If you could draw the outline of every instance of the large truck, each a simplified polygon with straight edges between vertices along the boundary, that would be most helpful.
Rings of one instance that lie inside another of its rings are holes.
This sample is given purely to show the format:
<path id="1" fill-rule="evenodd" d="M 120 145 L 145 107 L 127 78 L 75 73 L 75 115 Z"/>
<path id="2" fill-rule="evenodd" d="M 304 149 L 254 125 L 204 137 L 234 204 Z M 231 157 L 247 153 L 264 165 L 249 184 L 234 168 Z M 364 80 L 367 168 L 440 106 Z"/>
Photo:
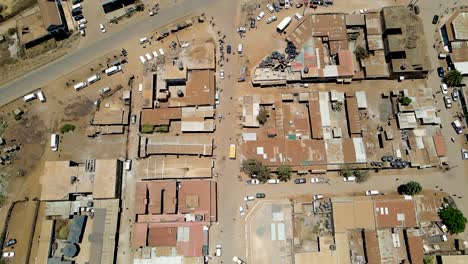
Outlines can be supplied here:
<path id="1" fill-rule="evenodd" d="M 292 20 L 292 18 L 288 16 L 289 17 L 286 17 L 279 23 L 277 27 L 277 31 L 281 33 L 282 32 L 283 32 L 285 28 L 286 30 L 286 27 L 288 27 Z"/>
<path id="2" fill-rule="evenodd" d="M 58 150 L 59 136 L 56 134 L 52 134 L 51 137 L 51 146 L 50 144 L 52 151 L 56 151 Z"/>
<path id="3" fill-rule="evenodd" d="M 229 158 L 232 159 L 236 159 L 236 146 L 235 144 L 231 144 L 229 150 Z"/>
<path id="4" fill-rule="evenodd" d="M 122 67 L 120 66 L 115 66 L 111 67 L 105 70 L 105 73 L 109 76 L 122 70 Z"/>

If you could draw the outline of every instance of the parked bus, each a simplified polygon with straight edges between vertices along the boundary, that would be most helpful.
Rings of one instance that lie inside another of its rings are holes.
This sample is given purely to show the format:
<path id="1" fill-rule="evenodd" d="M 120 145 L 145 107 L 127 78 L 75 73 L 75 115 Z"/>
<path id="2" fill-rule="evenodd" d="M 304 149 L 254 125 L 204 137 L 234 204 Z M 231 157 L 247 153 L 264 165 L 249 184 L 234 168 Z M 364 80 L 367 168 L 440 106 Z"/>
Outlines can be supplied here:
<path id="1" fill-rule="evenodd" d="M 88 84 L 91 84 L 96 82 L 101 79 L 100 78 L 100 77 L 97 73 L 96 75 L 94 75 L 88 78 L 87 80 Z"/>
<path id="2" fill-rule="evenodd" d="M 283 32 L 286 27 L 290 24 L 292 20 L 290 16 L 286 17 L 278 24 L 277 29 L 278 32 Z"/>
<path id="3" fill-rule="evenodd" d="M 86 87 L 87 86 L 87 82 L 81 82 L 79 83 L 75 85 L 74 84 L 74 88 L 77 92 L 78 91 Z"/>
<path id="4" fill-rule="evenodd" d="M 56 134 L 52 134 L 51 137 L 51 147 L 52 151 L 57 151 L 58 149 L 59 137 L 60 136 Z"/>
<path id="5" fill-rule="evenodd" d="M 231 144 L 229 150 L 229 158 L 232 159 L 236 159 L 236 148 L 235 144 Z"/>
<path id="6" fill-rule="evenodd" d="M 33 93 L 31 94 L 25 95 L 24 97 L 24 101 L 27 102 L 31 101 L 35 99 L 36 99 L 36 95 Z"/>
<path id="7" fill-rule="evenodd" d="M 38 98 L 41 102 L 46 102 L 46 99 L 42 91 L 38 91 L 36 94 Z"/>
<path id="8" fill-rule="evenodd" d="M 118 72 L 122 70 L 122 67 L 120 66 L 114 66 L 112 67 L 111 67 L 105 70 L 105 73 L 109 76 Z"/>

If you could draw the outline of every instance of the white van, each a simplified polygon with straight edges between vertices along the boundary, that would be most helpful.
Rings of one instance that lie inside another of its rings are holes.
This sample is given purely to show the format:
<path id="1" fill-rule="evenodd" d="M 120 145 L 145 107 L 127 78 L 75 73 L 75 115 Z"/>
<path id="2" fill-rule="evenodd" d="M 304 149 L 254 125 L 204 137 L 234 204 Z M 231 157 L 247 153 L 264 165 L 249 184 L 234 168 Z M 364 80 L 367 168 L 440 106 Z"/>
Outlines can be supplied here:
<path id="1" fill-rule="evenodd" d="M 50 144 L 52 151 L 57 151 L 58 149 L 59 137 L 60 136 L 56 134 L 52 134 L 51 137 L 51 146 Z"/>
<path id="2" fill-rule="evenodd" d="M 96 75 L 94 75 L 88 78 L 87 80 L 88 84 L 91 84 L 96 82 L 101 79 L 100 78 L 100 77 L 97 73 Z"/>
<path id="3" fill-rule="evenodd" d="M 24 97 L 24 101 L 27 102 L 31 101 L 35 99 L 36 99 L 36 95 L 33 93 L 31 94 L 25 95 Z"/>
<path id="4" fill-rule="evenodd" d="M 143 86 L 141 82 L 139 85 L 138 91 L 139 89 L 139 91 L 141 94 L 143 90 Z"/>
<path id="5" fill-rule="evenodd" d="M 112 67 L 111 67 L 105 70 L 105 73 L 109 76 L 118 72 L 122 70 L 122 67 L 120 66 L 114 66 Z"/>
<path id="6" fill-rule="evenodd" d="M 147 54 L 146 52 L 145 57 L 147 60 L 151 60 L 152 58 L 150 54 L 148 52 Z"/>
<path id="7" fill-rule="evenodd" d="M 126 160 L 125 163 L 125 169 L 128 171 L 132 170 L 131 169 L 132 160 Z"/>
<path id="8" fill-rule="evenodd" d="M 301 20 L 303 16 L 298 13 L 297 12 L 294 16 L 299 22 Z"/>
<path id="9" fill-rule="evenodd" d="M 278 184 L 280 182 L 279 179 L 269 179 L 268 182 L 270 184 Z"/>
<path id="10" fill-rule="evenodd" d="M 164 53 L 164 50 L 161 48 L 159 48 L 159 52 L 163 57 Z"/>
<path id="11" fill-rule="evenodd" d="M 46 99 L 42 91 L 38 91 L 36 94 L 38 98 L 41 102 L 46 102 Z"/>
<path id="12" fill-rule="evenodd" d="M 238 53 L 241 54 L 242 54 L 243 50 L 243 46 L 240 42 L 240 44 L 238 44 Z"/>
<path id="13" fill-rule="evenodd" d="M 154 58 L 158 57 L 158 53 L 155 51 L 152 52 Z"/>
<path id="14" fill-rule="evenodd" d="M 356 177 L 354 176 L 347 176 L 349 177 L 345 177 L 343 178 L 344 182 L 355 182 L 356 181 Z"/>
<path id="15" fill-rule="evenodd" d="M 143 62 L 143 65 L 146 61 L 145 57 L 143 56 L 139 56 L 139 58 L 142 64 Z"/>
<path id="16" fill-rule="evenodd" d="M 439 53 L 439 59 L 442 59 L 447 57 L 447 54 L 445 53 Z"/>
<path id="17" fill-rule="evenodd" d="M 367 191 L 366 191 L 365 195 L 366 193 L 366 197 L 367 196 L 377 195 L 381 193 L 377 190 L 369 190 Z"/>
<path id="18" fill-rule="evenodd" d="M 457 134 L 461 134 L 463 131 L 462 123 L 461 123 L 459 119 L 457 119 L 453 121 L 452 124 L 452 125 L 455 130 Z"/>
<path id="19" fill-rule="evenodd" d="M 149 42 L 148 38 L 146 37 L 142 37 L 144 38 L 139 39 L 139 44 L 142 45 Z"/>
<path id="20" fill-rule="evenodd" d="M 221 249 L 221 245 L 217 245 L 216 248 L 215 256 L 220 257 L 222 256 Z"/>
<path id="21" fill-rule="evenodd" d="M 86 87 L 87 86 L 87 82 L 81 82 L 79 83 L 74 85 L 74 89 L 77 91 L 78 91 Z"/>
<path id="22" fill-rule="evenodd" d="M 75 10 L 81 10 L 82 8 L 82 7 L 80 3 L 77 4 L 73 5 L 72 5 L 71 9 L 72 11 Z"/>

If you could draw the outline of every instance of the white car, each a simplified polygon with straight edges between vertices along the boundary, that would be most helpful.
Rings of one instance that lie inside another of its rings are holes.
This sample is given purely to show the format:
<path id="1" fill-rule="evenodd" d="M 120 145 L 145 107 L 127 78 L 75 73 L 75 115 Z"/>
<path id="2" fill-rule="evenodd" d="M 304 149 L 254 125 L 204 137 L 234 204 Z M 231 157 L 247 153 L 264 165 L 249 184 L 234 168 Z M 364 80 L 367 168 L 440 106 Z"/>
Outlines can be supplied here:
<path id="1" fill-rule="evenodd" d="M 272 16 L 268 18 L 267 17 L 266 23 L 269 24 L 277 20 L 277 17 L 276 16 Z"/>
<path id="2" fill-rule="evenodd" d="M 270 184 L 278 184 L 280 182 L 279 179 L 269 179 L 268 182 Z"/>
<path id="3" fill-rule="evenodd" d="M 245 196 L 244 199 L 245 202 L 250 201 L 256 200 L 255 199 L 255 197 L 253 196 Z"/>
<path id="4" fill-rule="evenodd" d="M 81 19 L 77 22 L 80 24 L 86 24 L 87 22 L 88 21 L 84 18 L 82 19 Z"/>
<path id="5" fill-rule="evenodd" d="M 145 57 L 144 56 L 140 56 L 139 58 L 142 64 L 143 62 L 143 65 L 146 61 Z"/>
<path id="6" fill-rule="evenodd" d="M 267 4 L 267 6 L 266 6 L 268 10 L 272 13 L 274 13 L 275 10 L 274 9 L 272 5 L 273 4 Z"/>
<path id="7" fill-rule="evenodd" d="M 313 177 L 315 178 L 311 178 L 311 183 L 327 183 L 330 181 L 324 178 L 319 178 Z"/>
<path id="8" fill-rule="evenodd" d="M 260 181 L 257 179 L 249 179 L 251 180 L 247 180 L 246 183 L 247 184 L 260 184 Z"/>
<path id="9" fill-rule="evenodd" d="M 224 70 L 220 70 L 220 79 L 224 79 L 225 77 Z"/>
<path id="10" fill-rule="evenodd" d="M 265 16 L 265 12 L 262 11 L 257 17 L 258 22 L 259 21 L 263 19 L 262 18 Z"/>
<path id="11" fill-rule="evenodd" d="M 106 33 L 106 30 L 103 24 L 100 24 L 99 26 L 102 33 Z"/>
<path id="12" fill-rule="evenodd" d="M 164 53 L 164 50 L 161 48 L 159 48 L 159 52 L 163 57 Z"/>
<path id="13" fill-rule="evenodd" d="M 217 245 L 216 248 L 215 256 L 219 257 L 222 256 L 221 247 L 221 245 Z"/>
<path id="14" fill-rule="evenodd" d="M 303 16 L 298 13 L 297 12 L 294 16 L 298 21 L 302 19 Z"/>
<path id="15" fill-rule="evenodd" d="M 3 252 L 3 258 L 10 258 L 15 256 L 15 253 L 13 252 Z"/>
<path id="16" fill-rule="evenodd" d="M 369 196 L 381 194 L 380 193 L 378 190 L 369 190 L 365 192 L 366 196 Z"/>
<path id="17" fill-rule="evenodd" d="M 285 4 L 284 8 L 287 9 L 289 9 L 291 5 L 289 0 L 285 0 Z"/>
<path id="18" fill-rule="evenodd" d="M 81 29 L 80 31 L 80 35 L 83 36 L 87 35 L 86 34 L 85 29 Z"/>
<path id="19" fill-rule="evenodd" d="M 463 149 L 461 150 L 462 158 L 463 160 L 467 160 L 468 158 L 468 150 L 467 149 Z"/>
<path id="20" fill-rule="evenodd" d="M 440 86 L 441 90 L 443 94 L 447 94 L 448 92 L 448 88 L 447 84 L 443 83 L 441 83 Z"/>
<path id="21" fill-rule="evenodd" d="M 154 15 L 154 11 L 153 13 L 152 9 L 149 9 L 149 15 L 152 16 Z"/>
<path id="22" fill-rule="evenodd" d="M 236 256 L 234 256 L 232 260 L 233 260 L 234 263 L 239 264 L 243 264 L 244 262 Z"/>
<path id="23" fill-rule="evenodd" d="M 313 195 L 313 200 L 315 201 L 316 200 L 323 199 L 324 196 L 320 194 L 316 195 Z"/>
<path id="24" fill-rule="evenodd" d="M 81 30 L 86 28 L 87 27 L 86 24 L 78 24 L 78 29 Z"/>
<path id="25" fill-rule="evenodd" d="M 245 213 L 244 208 L 241 206 L 239 208 L 240 214 L 242 217 Z"/>
<path id="26" fill-rule="evenodd" d="M 459 90 L 455 89 L 454 89 L 452 93 L 453 102 L 454 101 L 458 101 L 459 97 Z"/>
<path id="27" fill-rule="evenodd" d="M 145 57 L 147 60 L 151 60 L 152 58 L 150 54 L 148 52 L 147 54 L 146 52 Z"/>
<path id="28" fill-rule="evenodd" d="M 343 180 L 345 182 L 354 182 L 356 181 L 356 177 L 354 176 L 347 176 L 349 177 L 344 177 Z"/>
<path id="29" fill-rule="evenodd" d="M 448 96 L 444 96 L 444 101 L 446 108 L 451 108 L 452 106 L 452 101 Z"/>

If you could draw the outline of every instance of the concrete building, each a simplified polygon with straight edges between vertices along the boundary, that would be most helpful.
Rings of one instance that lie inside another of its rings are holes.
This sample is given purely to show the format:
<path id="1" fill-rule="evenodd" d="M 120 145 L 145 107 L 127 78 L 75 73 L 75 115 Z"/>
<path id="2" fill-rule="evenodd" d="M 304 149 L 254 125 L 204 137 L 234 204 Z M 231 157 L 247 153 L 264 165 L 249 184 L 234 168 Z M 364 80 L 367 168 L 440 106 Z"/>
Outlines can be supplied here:
<path id="1" fill-rule="evenodd" d="M 468 19 L 468 7 L 462 7 L 456 11 L 452 15 L 441 28 L 442 39 L 443 43 L 446 48 L 446 52 L 450 52 L 450 55 L 448 61 L 449 64 L 453 64 L 454 67 L 463 74 L 466 75 L 468 74 L 468 31 L 467 27 Z"/>

